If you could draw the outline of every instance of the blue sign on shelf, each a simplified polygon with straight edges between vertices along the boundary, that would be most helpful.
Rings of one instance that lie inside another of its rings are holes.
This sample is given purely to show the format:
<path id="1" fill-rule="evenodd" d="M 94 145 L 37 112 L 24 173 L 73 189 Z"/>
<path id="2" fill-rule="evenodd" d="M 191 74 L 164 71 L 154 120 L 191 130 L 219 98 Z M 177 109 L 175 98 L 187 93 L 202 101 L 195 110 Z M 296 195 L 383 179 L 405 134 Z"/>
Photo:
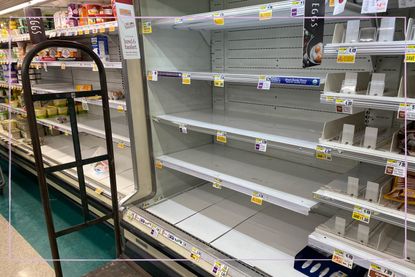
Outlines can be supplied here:
<path id="1" fill-rule="evenodd" d="M 313 86 L 317 87 L 320 86 L 320 78 L 314 78 L 294 77 L 288 77 L 272 76 L 270 79 L 272 84 L 279 84 L 294 85 L 309 86 Z"/>

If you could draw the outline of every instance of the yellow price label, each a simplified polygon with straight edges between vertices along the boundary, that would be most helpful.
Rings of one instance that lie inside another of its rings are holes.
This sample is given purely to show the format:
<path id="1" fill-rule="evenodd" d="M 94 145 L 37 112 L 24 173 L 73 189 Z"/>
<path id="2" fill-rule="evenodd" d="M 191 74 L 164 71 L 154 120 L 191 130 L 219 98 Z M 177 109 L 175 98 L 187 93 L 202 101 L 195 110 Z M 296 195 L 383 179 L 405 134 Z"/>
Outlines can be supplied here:
<path id="1" fill-rule="evenodd" d="M 332 160 L 332 150 L 323 146 L 319 145 L 317 145 L 315 155 L 316 159 L 330 161 Z"/>
<path id="2" fill-rule="evenodd" d="M 182 84 L 185 85 L 190 85 L 191 83 L 191 75 L 187 73 L 182 73 Z"/>
<path id="3" fill-rule="evenodd" d="M 142 33 L 145 34 L 151 34 L 152 32 L 152 25 L 150 21 L 146 21 L 148 22 L 143 22 L 142 25 Z"/>
<path id="4" fill-rule="evenodd" d="M 109 28 L 109 32 L 115 32 L 116 29 L 115 26 L 110 26 Z"/>
<path id="5" fill-rule="evenodd" d="M 77 33 L 77 35 L 83 35 L 84 34 L 83 30 L 78 30 Z"/>
<path id="6" fill-rule="evenodd" d="M 219 13 L 217 12 L 213 14 L 213 20 L 215 24 L 215 25 L 222 26 L 225 24 L 225 21 L 223 13 Z"/>
<path id="7" fill-rule="evenodd" d="M 199 261 L 201 257 L 201 253 L 197 248 L 193 247 L 192 248 L 190 256 L 193 260 L 198 261 Z"/>
<path id="8" fill-rule="evenodd" d="M 95 190 L 95 194 L 96 193 L 100 195 L 102 194 L 104 190 L 101 188 L 96 188 Z"/>
<path id="9" fill-rule="evenodd" d="M 99 30 L 100 33 L 105 33 L 106 32 L 106 28 L 104 27 L 100 27 Z"/>
<path id="10" fill-rule="evenodd" d="M 329 7 L 335 7 L 335 0 L 329 0 Z"/>
<path id="11" fill-rule="evenodd" d="M 89 29 L 85 29 L 84 31 L 85 35 L 86 35 L 90 34 L 90 30 Z"/>
<path id="12" fill-rule="evenodd" d="M 371 211 L 368 209 L 363 208 L 359 206 L 355 206 L 353 211 L 352 218 L 354 219 L 368 224 L 370 221 Z"/>
<path id="13" fill-rule="evenodd" d="M 213 185 L 214 188 L 218 189 L 222 189 L 222 180 L 218 179 L 219 178 L 215 178 L 212 185 Z"/>
<path id="14" fill-rule="evenodd" d="M 121 149 L 127 148 L 126 147 L 125 143 L 121 142 L 117 144 L 117 147 Z"/>
<path id="15" fill-rule="evenodd" d="M 264 197 L 262 193 L 257 192 L 253 192 L 252 196 L 251 197 L 251 202 L 258 205 L 262 205 L 263 203 L 263 199 Z"/>
<path id="16" fill-rule="evenodd" d="M 268 20 L 272 18 L 272 5 L 265 5 L 260 7 L 259 16 L 259 21 Z"/>
<path id="17" fill-rule="evenodd" d="M 221 131 L 217 131 L 216 138 L 217 141 L 223 143 L 227 143 L 227 139 L 226 132 Z"/>
<path id="18" fill-rule="evenodd" d="M 223 88 L 224 86 L 224 76 L 222 75 L 215 75 L 214 78 L 214 85 L 215 87 L 219 87 Z"/>
<path id="19" fill-rule="evenodd" d="M 163 168 L 163 164 L 162 161 L 158 160 L 155 162 L 155 167 L 158 169 L 162 169 Z"/>
<path id="20" fill-rule="evenodd" d="M 124 112 L 124 107 L 121 105 L 120 104 L 117 108 L 117 111 L 120 112 Z"/>
<path id="21" fill-rule="evenodd" d="M 338 63 L 348 63 L 350 64 L 355 63 L 356 59 L 356 57 L 357 49 L 353 47 L 342 47 L 338 49 L 337 62 Z"/>

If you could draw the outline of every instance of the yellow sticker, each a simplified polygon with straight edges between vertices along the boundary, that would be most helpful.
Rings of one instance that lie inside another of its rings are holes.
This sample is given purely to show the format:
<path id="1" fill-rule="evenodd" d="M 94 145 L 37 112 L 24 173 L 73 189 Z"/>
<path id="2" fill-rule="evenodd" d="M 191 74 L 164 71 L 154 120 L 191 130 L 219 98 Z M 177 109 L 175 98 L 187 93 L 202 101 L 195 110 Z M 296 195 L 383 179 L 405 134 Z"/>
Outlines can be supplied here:
<path id="1" fill-rule="evenodd" d="M 117 147 L 121 149 L 124 149 L 126 147 L 125 143 L 121 142 L 117 144 Z"/>
<path id="2" fill-rule="evenodd" d="M 142 25 L 142 33 L 145 34 L 151 34 L 152 32 L 152 26 L 151 21 L 145 21 L 147 22 L 143 22 Z"/>
<path id="3" fill-rule="evenodd" d="M 335 0 L 329 0 L 329 7 L 334 7 L 335 5 Z"/>
<path id="4" fill-rule="evenodd" d="M 105 33 L 106 32 L 106 28 L 104 27 L 100 27 L 99 30 L 100 33 Z"/>
<path id="5" fill-rule="evenodd" d="M 65 136 L 69 136 L 69 134 L 66 130 L 64 133 Z"/>
<path id="6" fill-rule="evenodd" d="M 197 248 L 193 247 L 192 248 L 190 256 L 193 260 L 198 261 L 199 261 L 201 257 L 201 253 Z"/>
<path id="7" fill-rule="evenodd" d="M 163 164 L 162 161 L 158 160 L 155 162 L 155 167 L 158 169 L 162 169 L 163 168 Z"/>
<path id="8" fill-rule="evenodd" d="M 332 149 L 319 145 L 317 145 L 316 148 L 315 157 L 320 160 L 332 161 Z"/>
<path id="9" fill-rule="evenodd" d="M 251 198 L 251 202 L 258 205 L 262 205 L 263 204 L 263 200 L 264 196 L 262 193 L 257 192 L 253 192 Z"/>
<path id="10" fill-rule="evenodd" d="M 405 53 L 405 62 L 410 63 L 415 63 L 415 45 L 407 45 Z"/>
<path id="11" fill-rule="evenodd" d="M 77 33 L 77 35 L 83 35 L 83 30 L 78 30 Z"/>
<path id="12" fill-rule="evenodd" d="M 95 194 L 96 193 L 100 195 L 102 194 L 104 190 L 101 188 L 96 188 L 95 190 Z"/>
<path id="13" fill-rule="evenodd" d="M 124 112 L 124 107 L 121 105 L 120 104 L 117 108 L 117 111 L 120 112 Z"/>
<path id="14" fill-rule="evenodd" d="M 109 32 L 115 32 L 116 29 L 115 26 L 110 26 L 109 28 Z"/>
<path id="15" fill-rule="evenodd" d="M 221 131 L 217 131 L 216 138 L 217 141 L 223 143 L 227 143 L 227 139 L 226 132 Z"/>
<path id="16" fill-rule="evenodd" d="M 337 62 L 338 63 L 343 63 L 354 64 L 356 60 L 356 56 L 357 50 L 355 47 L 342 47 L 338 49 Z"/>
<path id="17" fill-rule="evenodd" d="M 92 71 L 98 71 L 98 67 L 97 64 L 93 63 L 92 66 Z"/>
<path id="18" fill-rule="evenodd" d="M 215 178 L 212 184 L 214 188 L 218 189 L 222 189 L 222 180 L 218 179 L 220 178 Z"/>
<path id="19" fill-rule="evenodd" d="M 215 12 L 213 15 L 213 20 L 215 24 L 215 25 L 222 26 L 225 24 L 224 14 L 219 12 Z"/>
<path id="20" fill-rule="evenodd" d="M 90 30 L 89 29 L 85 29 L 84 32 L 87 36 L 90 32 Z"/>
<path id="21" fill-rule="evenodd" d="M 224 86 L 224 75 L 215 75 L 214 78 L 214 85 L 215 87 L 219 87 L 223 88 Z"/>
<path id="22" fill-rule="evenodd" d="M 325 100 L 326 98 L 326 103 L 335 103 L 336 100 L 334 96 L 326 96 Z"/>
<path id="23" fill-rule="evenodd" d="M 268 20 L 272 18 L 272 5 L 270 4 L 266 5 L 264 5 L 260 7 L 259 16 L 259 21 Z"/>
<path id="24" fill-rule="evenodd" d="M 191 75 L 187 73 L 182 73 L 182 84 L 185 85 L 190 85 L 191 83 Z"/>
<path id="25" fill-rule="evenodd" d="M 359 206 L 355 206 L 353 211 L 352 218 L 359 221 L 369 224 L 370 220 L 371 212 L 370 210 L 363 208 Z"/>

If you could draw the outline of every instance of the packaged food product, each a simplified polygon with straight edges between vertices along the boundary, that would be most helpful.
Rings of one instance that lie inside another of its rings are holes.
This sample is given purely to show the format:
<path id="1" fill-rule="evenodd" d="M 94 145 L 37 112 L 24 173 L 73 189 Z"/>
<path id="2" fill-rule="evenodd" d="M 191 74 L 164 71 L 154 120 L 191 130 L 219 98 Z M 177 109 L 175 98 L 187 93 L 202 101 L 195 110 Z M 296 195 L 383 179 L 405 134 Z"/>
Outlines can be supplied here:
<path id="1" fill-rule="evenodd" d="M 98 162 L 94 165 L 94 169 L 95 173 L 99 175 L 107 173 L 109 171 L 108 162 L 109 161 L 100 161 L 102 162 Z"/>
<path id="2" fill-rule="evenodd" d="M 85 4 L 85 5 L 87 12 L 88 20 L 88 24 L 93 24 L 97 23 L 97 18 L 95 18 L 99 16 L 99 13 L 101 6 L 96 4 Z"/>
<path id="3" fill-rule="evenodd" d="M 405 203 L 405 179 L 401 177 L 394 177 L 394 179 L 391 190 L 390 192 L 384 195 L 384 198 L 393 201 L 401 203 Z M 409 172 L 408 171 L 407 178 L 407 203 L 411 205 L 415 205 L 415 173 Z"/>
<path id="4" fill-rule="evenodd" d="M 59 47 L 57 48 L 56 59 L 59 60 L 78 60 L 80 57 L 80 53 L 78 50 L 78 49 L 73 48 Z"/>
<path id="5" fill-rule="evenodd" d="M 39 108 L 35 108 L 35 114 L 37 119 L 45 119 L 47 116 L 47 112 L 46 108 L 41 107 Z"/>
<path id="6" fill-rule="evenodd" d="M 87 9 L 85 5 L 81 5 L 78 9 L 79 15 L 79 20 L 78 24 L 81 26 L 89 25 L 88 24 L 88 14 Z"/>
<path id="7" fill-rule="evenodd" d="M 47 117 L 52 117 L 57 115 L 58 114 L 58 110 L 57 107 L 53 106 L 49 106 L 46 108 L 47 112 Z"/>
<path id="8" fill-rule="evenodd" d="M 108 41 L 108 37 L 100 35 L 98 35 L 91 38 L 91 42 L 93 51 L 99 56 L 102 61 L 109 61 L 109 52 Z"/>
<path id="9" fill-rule="evenodd" d="M 68 107 L 64 106 L 61 106 L 57 108 L 58 112 L 58 115 L 67 115 L 68 113 Z"/>
<path id="10" fill-rule="evenodd" d="M 71 4 L 68 4 L 67 13 L 68 13 L 68 17 L 66 21 L 66 22 L 69 27 L 73 27 L 78 26 L 79 22 L 79 10 L 81 6 L 81 5 L 73 3 L 69 3 Z"/>
<path id="11" fill-rule="evenodd" d="M 124 92 L 121 90 L 111 90 L 108 92 L 108 96 L 110 100 L 116 100 L 123 99 L 124 97 Z"/>
<path id="12" fill-rule="evenodd" d="M 67 102 L 66 99 L 57 99 L 53 100 L 53 105 L 57 107 L 63 107 L 67 106 Z"/>
<path id="13" fill-rule="evenodd" d="M 101 7 L 100 13 L 100 17 L 104 19 L 104 21 L 109 22 L 107 21 L 112 21 L 116 20 L 112 17 L 114 17 L 113 12 L 112 5 L 105 5 Z"/>

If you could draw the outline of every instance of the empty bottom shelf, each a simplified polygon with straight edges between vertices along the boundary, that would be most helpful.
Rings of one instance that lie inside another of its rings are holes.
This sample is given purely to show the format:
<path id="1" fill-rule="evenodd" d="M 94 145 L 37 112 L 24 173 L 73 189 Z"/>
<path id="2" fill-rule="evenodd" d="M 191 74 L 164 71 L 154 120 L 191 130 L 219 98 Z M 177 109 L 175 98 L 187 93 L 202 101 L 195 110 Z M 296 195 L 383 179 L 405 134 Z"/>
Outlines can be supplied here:
<path id="1" fill-rule="evenodd" d="M 293 268 L 294 256 L 307 245 L 308 235 L 320 224 L 326 221 L 326 217 L 315 215 L 304 216 L 270 204 L 259 206 L 250 202 L 250 197 L 242 194 L 238 194 L 225 188 L 220 190 L 213 188 L 209 183 L 202 186 L 188 191 L 150 207 L 146 210 L 233 257 L 274 276 L 304 276 Z"/>

